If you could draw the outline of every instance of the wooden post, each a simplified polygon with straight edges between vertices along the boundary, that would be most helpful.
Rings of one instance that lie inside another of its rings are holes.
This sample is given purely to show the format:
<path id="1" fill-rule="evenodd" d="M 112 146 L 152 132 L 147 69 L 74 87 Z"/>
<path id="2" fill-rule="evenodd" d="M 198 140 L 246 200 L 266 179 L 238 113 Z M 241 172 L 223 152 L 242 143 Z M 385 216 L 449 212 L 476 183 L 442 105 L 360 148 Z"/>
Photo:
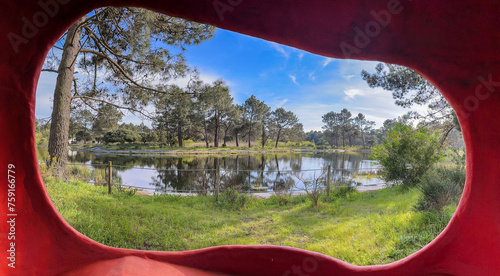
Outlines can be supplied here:
<path id="1" fill-rule="evenodd" d="M 330 196 L 330 189 L 331 173 L 331 165 L 328 166 L 327 177 L 327 196 Z"/>
<path id="2" fill-rule="evenodd" d="M 108 176 L 108 194 L 111 194 L 112 176 L 112 163 L 113 162 L 109 161 Z"/>
<path id="3" fill-rule="evenodd" d="M 214 159 L 215 167 L 215 201 L 218 202 L 219 198 L 220 179 L 220 171 L 219 160 L 216 156 Z"/>

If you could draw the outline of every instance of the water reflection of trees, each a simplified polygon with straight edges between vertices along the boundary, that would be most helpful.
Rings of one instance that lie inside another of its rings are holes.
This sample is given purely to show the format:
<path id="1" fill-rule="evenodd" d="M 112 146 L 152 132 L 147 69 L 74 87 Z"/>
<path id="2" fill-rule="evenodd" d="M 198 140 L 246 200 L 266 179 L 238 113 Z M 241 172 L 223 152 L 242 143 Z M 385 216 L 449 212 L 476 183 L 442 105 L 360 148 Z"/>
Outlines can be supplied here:
<path id="1" fill-rule="evenodd" d="M 360 162 L 366 158 L 367 154 L 311 153 L 306 154 L 296 153 L 249 155 L 240 155 L 221 157 L 169 157 L 147 156 L 117 155 L 95 155 L 83 152 L 79 152 L 69 157 L 70 163 L 86 163 L 96 167 L 106 165 L 111 161 L 115 171 L 122 172 L 134 168 L 154 169 L 158 173 L 150 180 L 150 185 L 158 192 L 171 192 L 175 191 L 194 192 L 201 194 L 207 194 L 215 189 L 215 167 L 216 159 L 220 166 L 220 184 L 219 189 L 223 191 L 229 188 L 236 189 L 240 191 L 261 190 L 284 190 L 293 188 L 298 180 L 295 176 L 304 170 L 311 169 L 311 163 L 304 169 L 304 162 L 309 162 L 313 160 L 318 164 L 316 169 L 322 169 L 331 164 L 332 170 L 332 181 L 338 181 L 348 178 L 353 171 L 359 167 Z M 309 161 L 305 161 L 304 157 L 310 157 Z"/>

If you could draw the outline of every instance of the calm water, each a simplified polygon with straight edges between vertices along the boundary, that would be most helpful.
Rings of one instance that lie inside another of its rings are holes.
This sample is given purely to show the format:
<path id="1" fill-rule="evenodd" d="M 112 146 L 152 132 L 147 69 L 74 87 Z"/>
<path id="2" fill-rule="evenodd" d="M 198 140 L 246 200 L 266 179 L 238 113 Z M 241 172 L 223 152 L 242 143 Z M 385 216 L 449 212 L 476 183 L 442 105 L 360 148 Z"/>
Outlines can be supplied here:
<path id="1" fill-rule="evenodd" d="M 215 170 L 217 163 L 220 168 L 220 190 L 225 190 L 230 187 L 242 191 L 253 191 L 270 192 L 280 189 L 302 190 L 306 184 L 318 178 L 325 179 L 327 166 L 331 164 L 332 170 L 331 180 L 337 182 L 357 183 L 357 185 L 371 185 L 383 183 L 378 177 L 365 178 L 358 174 L 375 173 L 381 169 L 374 161 L 368 159 L 368 153 L 329 153 L 325 152 L 248 155 L 238 155 L 223 157 L 170 157 L 122 155 L 105 155 L 71 151 L 68 160 L 70 164 L 83 164 L 89 167 L 91 171 L 98 169 L 105 170 L 110 160 L 113 165 L 113 179 L 123 185 L 136 187 L 160 193 L 165 192 L 181 192 L 204 193 L 213 190 L 215 183 Z"/>

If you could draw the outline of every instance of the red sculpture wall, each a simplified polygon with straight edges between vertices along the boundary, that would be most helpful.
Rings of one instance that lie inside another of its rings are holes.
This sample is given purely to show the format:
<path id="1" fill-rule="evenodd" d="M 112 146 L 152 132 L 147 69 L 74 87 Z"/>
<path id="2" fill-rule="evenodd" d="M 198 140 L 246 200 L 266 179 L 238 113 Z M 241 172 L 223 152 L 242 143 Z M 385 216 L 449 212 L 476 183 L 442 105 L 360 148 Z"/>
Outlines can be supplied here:
<path id="1" fill-rule="evenodd" d="M 0 275 L 105 275 L 114 271 L 115 275 L 405 275 L 500 275 L 500 142 L 500 96 L 497 89 L 500 85 L 500 31 L 500 2 L 483 0 L 445 1 L 375 0 L 181 0 L 2 0 L 0 14 L 0 203 Z M 119 249 L 103 246 L 78 233 L 65 222 L 50 202 L 37 169 L 34 130 L 35 89 L 46 53 L 64 31 L 78 18 L 94 8 L 109 5 L 139 6 L 285 44 L 330 57 L 376 60 L 409 66 L 419 71 L 435 84 L 455 108 L 462 126 L 467 152 L 467 179 L 463 196 L 455 215 L 449 225 L 439 237 L 420 251 L 400 261 L 388 265 L 359 267 L 319 254 L 296 249 L 272 246 L 226 246 L 186 252 L 151 252 Z M 16 176 L 15 194 L 9 194 L 8 174 Z M 8 200 L 15 196 L 15 210 L 8 210 Z M 11 255 L 15 255 L 15 269 L 8 266 L 12 260 Z"/>

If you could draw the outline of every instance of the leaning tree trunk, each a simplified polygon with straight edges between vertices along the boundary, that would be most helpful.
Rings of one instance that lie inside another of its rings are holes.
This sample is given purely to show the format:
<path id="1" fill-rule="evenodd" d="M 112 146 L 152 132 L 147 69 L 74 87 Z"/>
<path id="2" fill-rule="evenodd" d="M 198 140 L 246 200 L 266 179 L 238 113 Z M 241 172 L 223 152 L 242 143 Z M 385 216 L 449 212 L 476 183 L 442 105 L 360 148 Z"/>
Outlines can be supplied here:
<path id="1" fill-rule="evenodd" d="M 71 93 L 74 76 L 75 65 L 79 50 L 79 45 L 82 29 L 80 25 L 84 22 L 85 18 L 84 16 L 68 29 L 67 37 L 63 47 L 63 51 L 58 70 L 58 75 L 54 92 L 53 103 L 53 109 L 51 117 L 51 126 L 48 146 L 49 150 L 50 159 L 49 163 L 56 166 L 55 177 L 63 177 L 67 163 L 69 127 L 71 103 Z"/>
<path id="2" fill-rule="evenodd" d="M 281 126 L 278 131 L 276 142 L 275 147 L 276 149 L 278 146 L 278 144 L 280 136 L 281 130 Z"/>

